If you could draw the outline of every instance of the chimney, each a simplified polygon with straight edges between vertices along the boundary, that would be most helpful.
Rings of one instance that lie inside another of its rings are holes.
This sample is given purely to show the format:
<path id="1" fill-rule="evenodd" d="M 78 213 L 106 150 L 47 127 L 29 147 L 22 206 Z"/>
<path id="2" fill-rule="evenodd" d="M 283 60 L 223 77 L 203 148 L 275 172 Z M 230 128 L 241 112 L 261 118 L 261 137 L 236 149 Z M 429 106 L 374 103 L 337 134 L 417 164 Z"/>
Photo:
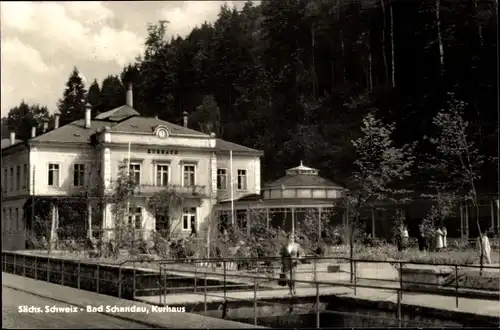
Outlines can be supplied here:
<path id="1" fill-rule="evenodd" d="M 87 128 L 87 129 L 91 127 L 91 114 L 92 106 L 88 103 L 87 102 L 85 109 L 85 128 Z"/>
<path id="2" fill-rule="evenodd" d="M 54 116 L 54 129 L 60 128 L 59 127 L 59 123 L 60 115 L 59 113 L 55 113 Z"/>
<path id="3" fill-rule="evenodd" d="M 183 116 L 183 126 L 187 128 L 188 126 L 188 114 L 185 110 L 182 114 Z"/>
<path id="4" fill-rule="evenodd" d="M 126 95 L 126 105 L 127 105 L 133 108 L 133 96 L 132 83 L 129 83 L 128 85 L 128 89 Z"/>
<path id="5" fill-rule="evenodd" d="M 46 133 L 48 129 L 48 122 L 49 121 L 45 120 L 43 122 L 43 133 Z"/>
<path id="6" fill-rule="evenodd" d="M 31 134 L 31 138 L 35 138 L 36 136 L 36 126 L 33 126 L 32 129 Z"/>
<path id="7" fill-rule="evenodd" d="M 16 141 L 15 136 L 15 132 L 11 132 L 10 135 L 10 145 L 14 145 L 15 143 L 15 139 Z"/>

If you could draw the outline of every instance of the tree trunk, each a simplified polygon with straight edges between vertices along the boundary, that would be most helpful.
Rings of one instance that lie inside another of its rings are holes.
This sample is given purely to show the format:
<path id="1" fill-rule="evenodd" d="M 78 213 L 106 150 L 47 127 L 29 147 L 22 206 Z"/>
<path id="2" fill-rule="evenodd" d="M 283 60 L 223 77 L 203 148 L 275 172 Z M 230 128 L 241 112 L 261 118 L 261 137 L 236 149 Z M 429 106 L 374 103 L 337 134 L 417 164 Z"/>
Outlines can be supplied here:
<path id="1" fill-rule="evenodd" d="M 370 91 L 374 90 L 373 89 L 373 82 L 372 71 L 373 73 L 372 66 L 372 54 L 370 42 L 370 32 L 368 32 L 368 41 L 367 45 L 368 49 L 368 86 Z"/>
<path id="2" fill-rule="evenodd" d="M 436 0 L 436 11 L 435 9 L 436 16 L 436 20 L 437 34 L 439 51 L 440 65 L 440 72 L 441 76 L 443 76 L 445 71 L 444 64 L 444 51 L 442 38 L 441 31 L 440 10 L 440 6 L 441 0 Z"/>
<path id="3" fill-rule="evenodd" d="M 390 22 L 391 30 L 390 32 L 391 40 L 391 81 L 393 89 L 396 85 L 395 78 L 395 63 L 394 34 L 394 24 L 393 15 L 392 0 L 389 4 L 390 18 Z"/>
<path id="4" fill-rule="evenodd" d="M 316 90 L 316 83 L 315 64 L 315 33 L 314 29 L 311 29 L 312 45 L 312 70 L 312 85 L 313 99 L 316 100 L 317 93 Z"/>
<path id="5" fill-rule="evenodd" d="M 382 12 L 382 20 L 383 20 L 381 36 L 382 48 L 382 54 L 384 66 L 385 80 L 386 84 L 388 80 L 389 82 L 389 77 L 387 59 L 386 49 L 385 45 L 386 41 L 385 35 L 386 31 L 386 18 L 385 5 L 384 0 L 380 0 L 381 4 Z"/>
<path id="6" fill-rule="evenodd" d="M 478 11 L 477 0 L 474 0 L 473 2 L 475 13 L 476 20 L 477 24 L 479 41 L 480 41 L 480 48 L 482 48 L 484 43 L 483 37 L 482 26 L 478 18 Z"/>
<path id="7" fill-rule="evenodd" d="M 342 63 L 343 81 L 345 84 L 346 82 L 346 76 L 345 59 L 345 47 L 343 39 L 343 31 L 344 30 L 340 29 L 340 33 L 341 49 L 341 58 L 343 59 Z"/>

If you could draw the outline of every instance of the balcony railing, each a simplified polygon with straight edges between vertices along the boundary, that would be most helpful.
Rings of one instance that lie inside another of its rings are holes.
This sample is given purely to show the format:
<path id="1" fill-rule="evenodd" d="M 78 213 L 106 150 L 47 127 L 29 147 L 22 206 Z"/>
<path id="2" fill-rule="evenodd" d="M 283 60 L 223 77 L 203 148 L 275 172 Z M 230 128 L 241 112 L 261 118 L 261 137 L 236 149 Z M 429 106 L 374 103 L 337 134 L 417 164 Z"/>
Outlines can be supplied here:
<path id="1" fill-rule="evenodd" d="M 206 187 L 202 185 L 184 186 L 176 184 L 160 185 L 140 184 L 136 189 L 135 193 L 138 195 L 151 195 L 167 190 L 172 190 L 179 194 L 187 196 L 198 197 L 208 197 L 209 193 Z"/>

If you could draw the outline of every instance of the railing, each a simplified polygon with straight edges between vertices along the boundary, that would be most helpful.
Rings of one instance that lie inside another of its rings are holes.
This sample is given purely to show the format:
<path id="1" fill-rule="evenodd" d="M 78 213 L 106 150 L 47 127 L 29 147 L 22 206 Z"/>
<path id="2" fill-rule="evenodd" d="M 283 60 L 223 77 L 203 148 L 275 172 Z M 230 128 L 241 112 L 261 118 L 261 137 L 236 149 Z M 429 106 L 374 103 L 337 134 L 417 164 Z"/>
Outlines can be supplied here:
<path id="1" fill-rule="evenodd" d="M 114 265 L 51 258 L 50 256 L 39 256 L 2 252 L 2 270 L 8 272 L 12 267 L 12 273 L 25 276 L 29 275 L 35 279 L 65 285 L 71 281 L 76 281 L 77 290 L 85 287 L 94 287 L 96 293 L 100 293 L 102 285 L 109 283 L 117 287 L 117 297 L 123 298 L 124 285 L 132 285 L 132 299 L 153 289 L 158 292 L 159 304 L 165 304 L 168 300 L 167 295 L 181 292 L 203 295 L 204 314 L 208 312 L 208 297 L 221 299 L 222 317 L 226 319 L 230 301 L 247 302 L 252 304 L 254 310 L 253 317 L 254 325 L 258 323 L 258 305 L 280 305 L 284 303 L 258 297 L 258 292 L 265 290 L 283 291 L 282 287 L 277 289 L 275 284 L 279 277 L 274 266 L 282 260 L 274 257 L 262 258 L 202 259 L 182 260 L 162 260 L 150 261 L 130 260 Z M 405 322 L 402 317 L 402 301 L 404 292 L 421 293 L 428 293 L 433 290 L 405 289 L 405 284 L 432 286 L 439 287 L 439 284 L 425 282 L 403 281 L 402 270 L 410 265 L 446 266 L 453 268 L 455 304 L 459 308 L 460 291 L 467 288 L 458 284 L 459 271 L 465 268 L 477 269 L 481 266 L 471 265 L 439 265 L 423 262 L 351 260 L 347 258 L 306 257 L 299 260 L 311 263 L 312 269 L 307 271 L 313 280 L 298 279 L 302 273 L 298 268 L 295 278 L 289 281 L 296 285 L 314 289 L 314 312 L 316 316 L 316 327 L 320 327 L 320 314 L 337 314 L 350 315 L 350 313 L 320 309 L 320 303 L 327 301 L 321 298 L 321 291 L 328 287 L 335 288 L 347 288 L 356 296 L 360 289 L 376 289 L 396 292 L 396 317 L 379 317 L 371 315 L 355 314 L 357 316 L 396 321 L 399 326 Z M 318 266 L 325 261 L 353 263 L 355 272 L 353 280 L 323 281 L 318 280 L 319 275 L 328 271 L 320 271 Z M 397 279 L 358 277 L 358 266 L 364 263 L 370 263 L 376 265 L 390 264 L 397 273 Z M 137 284 L 141 277 L 147 276 L 156 278 L 156 288 L 138 288 Z M 256 275 L 235 270 L 236 266 L 241 264 L 253 265 L 257 274 L 269 273 L 266 275 Z M 187 279 L 192 279 L 193 285 L 170 287 L 167 285 L 175 280 Z M 230 292 L 239 289 L 254 294 L 248 298 L 230 297 Z M 296 305 L 296 297 L 290 296 L 287 303 L 294 308 L 311 312 L 311 308 Z M 104 268 L 108 272 L 110 267 L 119 272 L 116 279 L 104 278 Z M 148 274 L 141 273 L 137 267 L 139 263 L 144 268 L 152 268 L 156 270 Z M 362 280 L 377 280 L 385 285 L 372 285 L 362 284 Z M 83 273 L 82 266 L 89 272 L 89 268 L 95 267 L 91 275 Z M 498 267 L 484 266 L 484 271 L 494 270 L 498 271 Z M 425 324 L 433 322 L 411 321 Z M 129 277 L 125 276 L 125 272 L 131 273 Z M 149 261 L 149 267 L 143 265 Z M 131 278 L 132 283 L 127 281 Z"/>

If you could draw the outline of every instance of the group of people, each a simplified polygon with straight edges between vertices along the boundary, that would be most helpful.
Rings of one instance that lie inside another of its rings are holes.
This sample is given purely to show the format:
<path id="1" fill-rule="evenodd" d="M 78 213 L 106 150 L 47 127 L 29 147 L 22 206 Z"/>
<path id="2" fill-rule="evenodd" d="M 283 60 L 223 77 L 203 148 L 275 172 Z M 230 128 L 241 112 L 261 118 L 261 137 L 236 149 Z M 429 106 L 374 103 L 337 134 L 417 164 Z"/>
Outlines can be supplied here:
<path id="1" fill-rule="evenodd" d="M 433 237 L 429 237 L 429 233 L 426 233 L 424 226 L 420 224 L 419 229 L 419 234 L 417 238 L 418 242 L 419 250 L 423 252 L 429 250 L 429 242 L 432 241 L 433 243 L 433 247 L 435 251 L 441 251 L 447 248 L 447 230 L 445 226 L 439 227 L 436 228 L 433 233 Z"/>

